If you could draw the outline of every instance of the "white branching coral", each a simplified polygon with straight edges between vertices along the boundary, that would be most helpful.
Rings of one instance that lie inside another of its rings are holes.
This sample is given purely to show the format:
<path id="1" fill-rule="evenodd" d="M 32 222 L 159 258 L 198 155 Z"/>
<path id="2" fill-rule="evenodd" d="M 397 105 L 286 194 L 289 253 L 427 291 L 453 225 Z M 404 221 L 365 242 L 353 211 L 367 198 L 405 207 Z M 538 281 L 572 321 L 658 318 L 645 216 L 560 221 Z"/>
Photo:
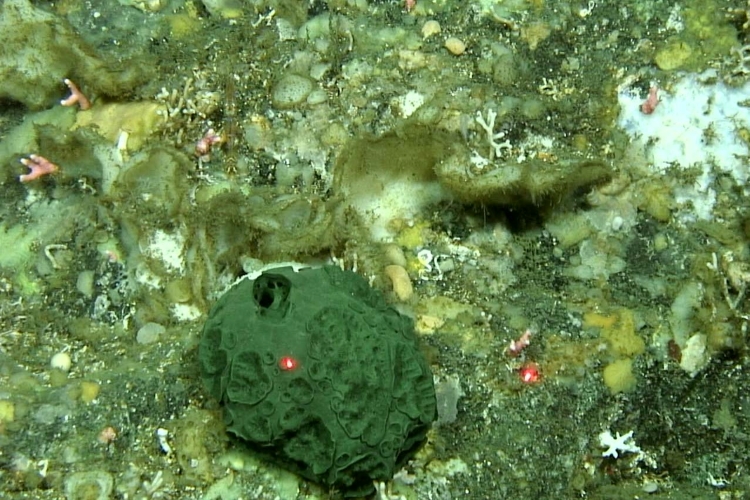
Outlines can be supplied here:
<path id="1" fill-rule="evenodd" d="M 608 448 L 602 453 L 602 457 L 606 457 L 611 456 L 618 459 L 620 452 L 640 453 L 641 449 L 636 445 L 633 439 L 633 435 L 634 431 L 630 431 L 622 436 L 617 432 L 617 437 L 613 436 L 609 430 L 599 433 L 598 439 L 599 439 L 600 446 Z"/>
<path id="2" fill-rule="evenodd" d="M 489 154 L 487 159 L 491 162 L 496 157 L 501 156 L 503 149 L 511 149 L 511 144 L 507 139 L 502 142 L 497 142 L 505 137 L 506 133 L 502 131 L 494 133 L 495 121 L 498 113 L 490 108 L 487 112 L 487 118 L 486 121 L 481 111 L 478 111 L 475 119 L 478 124 L 484 129 L 489 145 Z"/>

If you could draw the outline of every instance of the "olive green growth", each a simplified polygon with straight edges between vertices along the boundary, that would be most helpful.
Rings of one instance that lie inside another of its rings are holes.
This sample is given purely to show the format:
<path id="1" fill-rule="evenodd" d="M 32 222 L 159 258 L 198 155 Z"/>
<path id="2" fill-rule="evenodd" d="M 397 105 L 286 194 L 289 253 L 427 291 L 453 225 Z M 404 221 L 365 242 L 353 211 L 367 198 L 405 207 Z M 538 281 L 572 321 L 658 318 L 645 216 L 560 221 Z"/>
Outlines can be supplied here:
<path id="1" fill-rule="evenodd" d="M 373 480 L 388 480 L 419 448 L 436 416 L 436 401 L 431 371 L 417 344 L 412 321 L 385 303 L 383 296 L 358 275 L 333 266 L 295 271 L 290 266 L 266 271 L 254 280 L 243 280 L 222 296 L 212 309 L 203 331 L 199 353 L 203 380 L 209 392 L 222 403 L 227 430 L 269 460 L 312 480 L 340 491 L 345 496 L 361 496 L 373 492 Z"/>

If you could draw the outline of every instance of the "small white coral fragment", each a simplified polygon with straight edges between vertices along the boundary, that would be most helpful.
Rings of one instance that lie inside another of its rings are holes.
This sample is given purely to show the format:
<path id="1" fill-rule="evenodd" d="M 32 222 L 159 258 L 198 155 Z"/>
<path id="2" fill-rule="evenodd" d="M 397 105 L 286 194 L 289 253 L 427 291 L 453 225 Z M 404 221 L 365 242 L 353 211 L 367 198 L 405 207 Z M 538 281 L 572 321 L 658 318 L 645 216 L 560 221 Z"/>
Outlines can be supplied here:
<path id="1" fill-rule="evenodd" d="M 641 450 L 635 443 L 633 439 L 633 432 L 632 430 L 621 436 L 618 432 L 616 437 L 612 435 L 610 431 L 605 431 L 599 434 L 598 438 L 600 446 L 608 448 L 602 453 L 602 457 L 610 457 L 618 458 L 621 452 L 639 453 Z"/>
<path id="2" fill-rule="evenodd" d="M 681 350 L 680 368 L 689 373 L 691 377 L 696 375 L 700 370 L 706 366 L 709 360 L 709 355 L 707 349 L 707 337 L 703 334 L 695 334 L 687 340 L 685 347 Z"/>

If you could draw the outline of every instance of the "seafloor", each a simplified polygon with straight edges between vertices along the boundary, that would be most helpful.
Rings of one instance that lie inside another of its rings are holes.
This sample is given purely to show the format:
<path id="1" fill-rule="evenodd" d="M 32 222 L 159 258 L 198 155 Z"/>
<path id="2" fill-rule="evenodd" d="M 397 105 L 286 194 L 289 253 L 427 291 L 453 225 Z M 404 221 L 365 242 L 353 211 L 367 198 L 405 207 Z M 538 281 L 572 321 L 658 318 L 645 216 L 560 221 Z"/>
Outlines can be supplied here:
<path id="1" fill-rule="evenodd" d="M 361 274 L 414 324 L 435 379 L 440 413 L 424 447 L 391 481 L 375 484 L 377 499 L 750 498 L 750 373 L 746 289 L 750 280 L 748 178 L 750 174 L 750 3 L 744 0 L 465 0 L 60 0 L 5 0 L 0 2 L 0 499 L 324 499 L 341 495 L 256 459 L 227 437 L 218 404 L 209 397 L 199 378 L 197 346 L 209 307 L 237 278 L 281 262 L 332 263 Z M 65 106 L 68 77 L 92 103 Z M 18 177 L 50 161 L 56 170 L 33 180 Z"/>

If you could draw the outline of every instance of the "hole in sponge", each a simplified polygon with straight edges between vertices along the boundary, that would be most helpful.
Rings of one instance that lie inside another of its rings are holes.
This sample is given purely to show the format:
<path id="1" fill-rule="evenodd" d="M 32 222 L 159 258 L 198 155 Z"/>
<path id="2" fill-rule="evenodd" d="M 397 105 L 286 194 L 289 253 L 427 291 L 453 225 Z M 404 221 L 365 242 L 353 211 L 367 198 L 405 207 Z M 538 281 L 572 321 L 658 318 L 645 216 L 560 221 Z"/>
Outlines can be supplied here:
<path id="1" fill-rule="evenodd" d="M 283 317 L 287 312 L 289 305 L 289 297 L 291 285 L 288 279 L 281 275 L 267 274 L 263 274 L 256 279 L 253 285 L 253 298 L 262 315 Z"/>

